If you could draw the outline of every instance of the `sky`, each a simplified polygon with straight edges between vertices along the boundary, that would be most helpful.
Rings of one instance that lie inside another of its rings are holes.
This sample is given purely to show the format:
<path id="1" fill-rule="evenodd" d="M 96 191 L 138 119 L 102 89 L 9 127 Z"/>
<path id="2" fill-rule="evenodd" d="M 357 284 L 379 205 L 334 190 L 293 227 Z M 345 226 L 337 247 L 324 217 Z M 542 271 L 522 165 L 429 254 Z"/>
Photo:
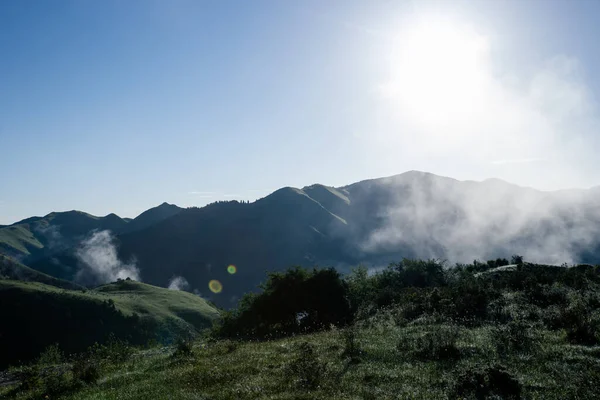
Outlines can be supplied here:
<path id="1" fill-rule="evenodd" d="M 600 2 L 592 1 L 306 1 L 62 1 L 7 0 L 0 3 L 0 224 L 8 224 L 29 216 L 76 209 L 102 216 L 112 212 L 129 218 L 165 201 L 183 206 L 200 206 L 221 199 L 255 200 L 283 186 L 301 187 L 315 183 L 338 186 L 418 169 L 459 179 L 481 180 L 493 177 L 544 190 L 600 186 L 600 168 L 596 168 L 596 155 L 600 149 L 598 95 L 600 91 L 600 53 L 598 49 Z"/>

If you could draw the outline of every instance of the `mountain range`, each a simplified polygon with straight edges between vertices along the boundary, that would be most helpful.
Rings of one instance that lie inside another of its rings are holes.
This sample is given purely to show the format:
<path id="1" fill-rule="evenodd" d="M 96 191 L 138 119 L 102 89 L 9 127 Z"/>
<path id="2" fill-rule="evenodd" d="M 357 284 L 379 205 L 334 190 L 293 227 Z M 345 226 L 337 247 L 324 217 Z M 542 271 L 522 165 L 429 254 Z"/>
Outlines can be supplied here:
<path id="1" fill-rule="evenodd" d="M 180 288 L 198 293 L 224 307 L 231 307 L 243 293 L 256 289 L 266 271 L 278 271 L 293 265 L 312 266 L 333 266 L 343 271 L 359 264 L 377 268 L 405 257 L 440 258 L 455 262 L 482 260 L 519 254 L 530 260 L 545 263 L 600 263 L 600 192 L 599 188 L 546 192 L 518 186 L 496 179 L 481 181 L 462 181 L 418 171 L 411 171 L 396 176 L 363 181 L 341 187 L 333 187 L 317 184 L 298 189 L 286 187 L 252 203 L 234 201 L 218 202 L 199 208 L 181 208 L 166 203 L 149 210 L 132 220 L 121 218 L 114 214 L 98 217 L 75 211 L 30 218 L 0 229 L 0 252 L 46 275 L 90 286 L 107 282 L 127 275 L 153 285 L 167 287 L 177 281 Z M 217 294 L 209 289 L 209 283 L 215 279 L 221 283 Z"/>

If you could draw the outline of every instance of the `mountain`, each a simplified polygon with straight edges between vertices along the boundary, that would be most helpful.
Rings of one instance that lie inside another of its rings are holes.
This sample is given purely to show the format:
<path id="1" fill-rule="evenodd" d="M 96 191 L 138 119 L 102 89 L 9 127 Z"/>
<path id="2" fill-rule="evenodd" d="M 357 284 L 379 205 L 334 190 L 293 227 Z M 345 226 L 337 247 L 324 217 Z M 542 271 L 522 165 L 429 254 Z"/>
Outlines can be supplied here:
<path id="1" fill-rule="evenodd" d="M 529 260 L 545 263 L 579 262 L 600 263 L 600 200 L 595 189 L 546 192 L 518 186 L 496 179 L 481 182 L 463 181 L 418 171 L 410 171 L 400 175 L 363 181 L 341 187 L 333 187 L 316 184 L 301 189 L 286 187 L 252 203 L 218 202 L 204 207 L 181 210 L 159 221 L 134 231 L 124 231 L 113 241 L 120 263 L 134 261 L 143 282 L 166 287 L 174 277 L 183 277 L 189 282 L 189 290 L 195 290 L 222 306 L 229 307 L 245 292 L 255 289 L 264 276 L 264 272 L 281 270 L 292 265 L 313 266 L 334 266 L 344 271 L 361 263 L 375 268 L 403 258 L 442 258 L 454 262 L 469 262 L 475 259 L 483 260 L 520 254 Z M 63 279 L 74 280 L 81 266 L 76 253 L 71 249 L 31 263 L 30 267 Z M 219 280 L 223 289 L 217 294 L 208 289 L 211 280 Z M 172 209 L 163 205 L 147 215 L 168 215 Z M 229 264 L 238 267 L 235 274 L 228 273 Z"/>
<path id="2" fill-rule="evenodd" d="M 164 202 L 160 205 L 144 212 L 134 219 L 130 220 L 125 228 L 125 232 L 130 232 L 140 230 L 148 227 L 163 220 L 171 217 L 179 213 L 183 209 L 175 205 Z"/>
<path id="3" fill-rule="evenodd" d="M 18 258 L 27 263 L 62 252 L 79 244 L 90 232 L 108 230 L 116 234 L 126 232 L 131 232 L 142 229 L 178 213 L 182 209 L 166 202 L 157 207 L 147 210 L 134 219 L 124 219 L 112 213 L 104 217 L 98 217 L 80 211 L 54 212 L 42 217 L 30 217 L 9 226 L 0 227 L 0 254 L 4 254 Z"/>
<path id="4" fill-rule="evenodd" d="M 160 288 L 133 281 L 116 282 L 85 291 L 66 290 L 36 282 L 23 282 L 8 280 L 0 280 L 0 296 L 2 303 L 0 310 L 0 351 L 3 355 L 0 361 L 0 368 L 37 356 L 47 346 L 57 342 L 66 354 L 84 350 L 96 342 L 104 342 L 111 333 L 118 338 L 126 339 L 132 344 L 145 344 L 150 340 L 171 344 L 180 335 L 189 335 L 208 327 L 220 316 L 216 309 L 198 296 L 185 292 Z"/>

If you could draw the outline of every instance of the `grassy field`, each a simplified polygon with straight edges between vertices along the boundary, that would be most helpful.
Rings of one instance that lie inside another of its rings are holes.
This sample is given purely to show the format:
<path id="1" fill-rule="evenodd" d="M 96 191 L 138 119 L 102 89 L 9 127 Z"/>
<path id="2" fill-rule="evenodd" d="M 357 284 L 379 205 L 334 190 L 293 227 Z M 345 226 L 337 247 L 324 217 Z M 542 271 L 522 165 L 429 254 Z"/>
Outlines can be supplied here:
<path id="1" fill-rule="evenodd" d="M 67 399 L 259 399 L 399 399 L 492 398 L 476 396 L 475 391 L 469 389 L 482 371 L 493 371 L 481 382 L 493 382 L 495 375 L 506 374 L 500 384 L 505 388 L 517 382 L 522 399 L 591 399 L 600 394 L 598 367 L 600 348 L 568 345 L 560 334 L 542 330 L 536 333 L 534 346 L 504 357 L 494 344 L 494 331 L 489 327 L 470 329 L 434 324 L 415 324 L 399 326 L 381 319 L 370 327 L 354 328 L 354 335 L 348 331 L 335 329 L 315 334 L 265 342 L 235 342 L 226 340 L 207 343 L 196 342 L 192 355 L 173 357 L 174 347 L 139 351 L 128 361 L 118 366 L 108 366 L 95 385 L 83 385 L 70 392 L 48 398 Z M 422 338 L 440 333 L 455 335 L 456 353 L 441 358 L 434 345 L 430 346 Z M 17 399 L 33 399 L 42 392 L 16 390 L 6 386 L 0 394 Z M 498 395 L 499 388 L 491 388 L 488 396 Z M 500 393 L 499 398 L 511 398 Z"/>

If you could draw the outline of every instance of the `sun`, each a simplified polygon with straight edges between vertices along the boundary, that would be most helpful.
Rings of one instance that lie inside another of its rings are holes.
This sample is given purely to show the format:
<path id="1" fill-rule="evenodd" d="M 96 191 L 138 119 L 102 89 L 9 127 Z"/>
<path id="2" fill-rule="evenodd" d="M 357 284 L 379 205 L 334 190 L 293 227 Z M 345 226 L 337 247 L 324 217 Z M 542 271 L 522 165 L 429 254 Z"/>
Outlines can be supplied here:
<path id="1" fill-rule="evenodd" d="M 390 70 L 391 80 L 388 89 L 403 109 L 421 122 L 433 124 L 444 124 L 460 118 L 468 118 L 476 109 L 484 93 L 487 80 L 487 68 L 486 63 L 488 48 L 487 39 L 467 27 L 445 18 L 423 18 L 400 32 L 395 41 L 391 56 Z"/>

